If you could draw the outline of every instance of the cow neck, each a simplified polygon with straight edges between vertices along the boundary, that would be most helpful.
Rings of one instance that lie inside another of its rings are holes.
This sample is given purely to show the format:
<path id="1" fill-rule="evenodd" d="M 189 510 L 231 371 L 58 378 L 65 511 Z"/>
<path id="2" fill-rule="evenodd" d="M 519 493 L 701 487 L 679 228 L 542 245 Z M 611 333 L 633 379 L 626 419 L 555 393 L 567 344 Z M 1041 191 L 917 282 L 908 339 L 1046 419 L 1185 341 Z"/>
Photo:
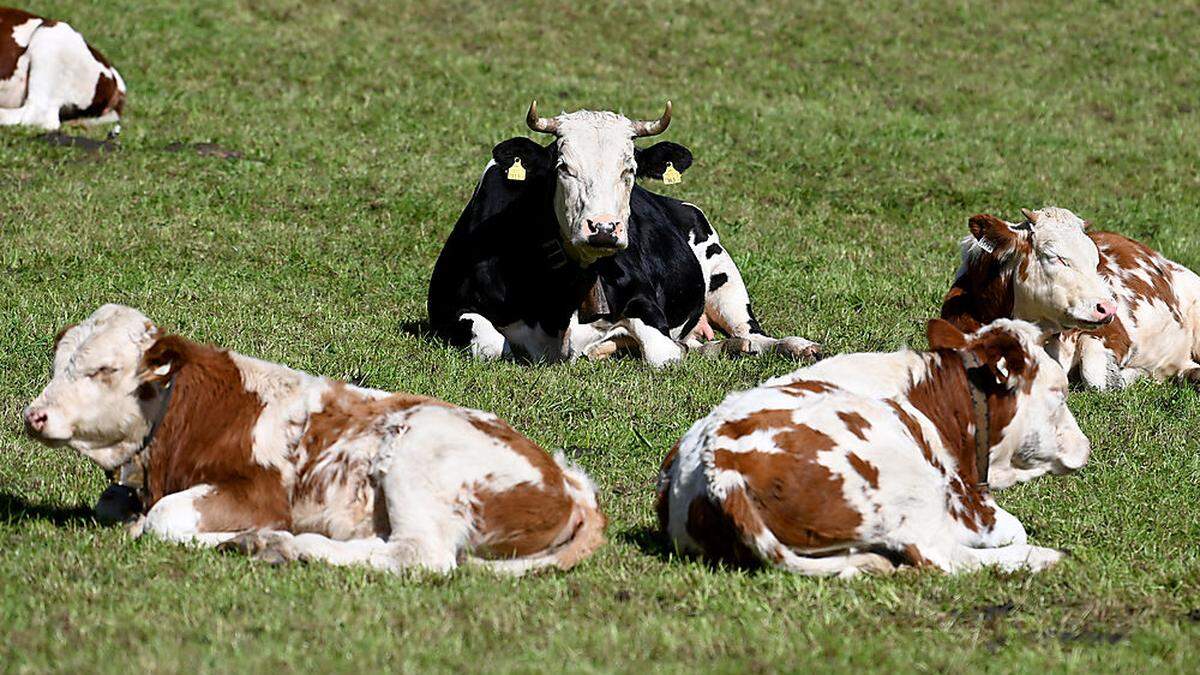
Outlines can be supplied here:
<path id="1" fill-rule="evenodd" d="M 934 424 L 944 445 L 955 457 L 958 472 L 964 483 L 974 485 L 983 492 L 987 490 L 992 442 L 991 419 L 991 402 L 987 393 L 967 370 L 960 354 L 952 350 L 942 350 L 925 355 L 924 359 L 927 369 L 926 377 L 914 381 L 906 393 L 907 400 Z M 968 431 L 973 426 L 974 434 Z"/>
<path id="2" fill-rule="evenodd" d="M 149 449 L 155 438 L 160 425 L 166 414 L 174 388 L 172 379 L 163 384 L 164 399 L 161 413 L 156 417 L 137 450 L 122 464 L 106 473 L 111 485 L 126 487 L 133 490 L 144 512 L 150 503 L 149 482 L 147 478 L 149 463 Z"/>
<path id="3" fill-rule="evenodd" d="M 611 311 L 607 296 L 598 271 L 599 260 L 586 267 L 570 256 L 562 241 L 557 217 L 552 208 L 539 220 L 538 241 L 536 247 L 536 256 L 552 276 L 564 282 L 561 288 L 571 296 L 581 314 L 580 320 L 585 323 Z M 547 185 L 542 187 L 552 195 L 554 188 L 553 181 L 547 181 Z"/>
<path id="4" fill-rule="evenodd" d="M 1014 271 L 1013 256 L 1004 261 L 994 253 L 981 250 L 972 250 L 968 256 L 963 270 L 956 280 L 944 303 L 942 316 L 968 317 L 976 323 L 967 326 L 972 330 L 1000 318 L 1012 318 L 1014 307 L 1013 275 Z"/>
<path id="5" fill-rule="evenodd" d="M 179 353 L 178 363 L 170 384 L 171 392 L 162 417 L 146 450 L 147 492 L 151 506 L 165 495 L 197 485 L 234 479 L 254 484 L 265 478 L 266 469 L 254 463 L 252 457 L 253 428 L 263 408 L 263 403 L 257 395 L 246 389 L 239 370 L 228 352 L 174 337 Z"/>

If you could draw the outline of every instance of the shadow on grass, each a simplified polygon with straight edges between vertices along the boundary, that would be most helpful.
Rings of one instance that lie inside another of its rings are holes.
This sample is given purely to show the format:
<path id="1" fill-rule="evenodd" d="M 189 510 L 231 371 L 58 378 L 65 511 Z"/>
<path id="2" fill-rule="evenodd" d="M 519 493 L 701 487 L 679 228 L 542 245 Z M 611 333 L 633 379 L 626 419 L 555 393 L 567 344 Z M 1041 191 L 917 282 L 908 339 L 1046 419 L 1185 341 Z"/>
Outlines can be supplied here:
<path id="1" fill-rule="evenodd" d="M 74 524 L 91 524 L 95 522 L 94 510 L 90 506 L 82 505 L 63 507 L 30 503 L 22 497 L 16 495 L 0 493 L 0 522 L 11 523 L 19 523 L 29 521 L 47 521 L 59 527 Z"/>
<path id="2" fill-rule="evenodd" d="M 677 557 L 674 550 L 659 531 L 655 527 L 640 525 L 619 532 L 613 537 L 617 541 L 633 545 L 644 554 L 665 562 L 675 560 Z"/>
<path id="3" fill-rule="evenodd" d="M 425 340 L 433 340 L 437 339 L 433 332 L 431 323 L 426 319 L 418 319 L 416 320 L 408 320 L 400 322 L 398 328 L 404 333 Z"/>

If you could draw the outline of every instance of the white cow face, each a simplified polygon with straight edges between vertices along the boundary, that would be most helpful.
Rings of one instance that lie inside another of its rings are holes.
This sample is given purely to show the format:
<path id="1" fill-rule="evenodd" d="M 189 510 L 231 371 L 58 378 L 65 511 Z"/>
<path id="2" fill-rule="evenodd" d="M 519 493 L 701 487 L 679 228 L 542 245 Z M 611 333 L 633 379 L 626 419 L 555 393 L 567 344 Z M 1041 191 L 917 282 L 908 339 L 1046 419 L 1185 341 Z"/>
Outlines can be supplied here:
<path id="1" fill-rule="evenodd" d="M 1050 472 L 1060 474 L 1078 470 L 1086 463 L 1090 454 L 1090 442 L 1080 429 L 1067 404 L 1067 372 L 1042 348 L 1043 332 L 1025 321 L 1000 319 L 965 337 L 947 322 L 936 320 L 930 323 L 929 337 L 931 348 L 954 348 L 961 352 L 974 386 L 978 386 L 987 399 L 991 446 L 989 466 L 989 483 L 993 488 L 1002 489 Z"/>
<path id="2" fill-rule="evenodd" d="M 587 262 L 628 247 L 628 222 L 630 210 L 630 197 L 637 169 L 634 153 L 632 121 L 615 113 L 582 111 L 558 116 L 558 155 L 554 204 L 562 238 L 579 260 Z"/>
<path id="3" fill-rule="evenodd" d="M 155 340 L 159 330 L 139 311 L 119 305 L 104 305 L 83 322 L 65 330 L 55 348 L 52 379 L 41 394 L 25 410 L 26 427 L 31 436 L 48 445 L 69 445 L 107 470 L 114 469 L 128 460 L 141 446 L 153 423 L 161 414 L 164 403 L 164 390 L 158 381 L 160 375 L 142 368 L 143 355 Z"/>
<path id="4" fill-rule="evenodd" d="M 998 256 L 1010 256 L 1013 285 L 1013 316 L 1055 330 L 1074 328 L 1092 329 L 1111 322 L 1116 314 L 1115 295 L 1098 271 L 1099 253 L 1095 244 L 1085 231 L 1086 223 L 1073 213 L 1065 209 L 1051 207 L 1026 213 L 1026 221 L 1018 224 L 1005 222 L 992 216 L 977 216 L 971 220 L 971 232 L 982 248 L 995 249 Z"/>
<path id="5" fill-rule="evenodd" d="M 671 107 L 669 101 L 663 117 L 653 121 L 635 121 L 613 112 L 580 111 L 551 118 L 538 118 L 535 101 L 529 111 L 527 122 L 531 129 L 556 135 L 554 162 L 555 185 L 554 206 L 562 240 L 568 252 L 585 266 L 600 258 L 611 255 L 629 246 L 630 198 L 636 176 L 648 174 L 639 170 L 634 138 L 662 133 L 670 123 Z"/>

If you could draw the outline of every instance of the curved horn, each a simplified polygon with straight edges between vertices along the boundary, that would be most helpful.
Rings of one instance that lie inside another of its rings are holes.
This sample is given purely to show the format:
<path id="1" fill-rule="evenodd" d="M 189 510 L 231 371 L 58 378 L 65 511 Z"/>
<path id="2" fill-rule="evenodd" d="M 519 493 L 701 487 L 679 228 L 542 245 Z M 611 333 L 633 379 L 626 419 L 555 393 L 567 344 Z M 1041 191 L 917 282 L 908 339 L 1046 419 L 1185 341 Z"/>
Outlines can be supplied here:
<path id="1" fill-rule="evenodd" d="M 553 118 L 544 118 L 538 116 L 537 107 L 537 101 L 533 99 L 528 111 L 526 121 L 529 128 L 534 131 L 544 133 L 557 134 L 558 128 L 558 122 Z"/>
<path id="2" fill-rule="evenodd" d="M 1022 208 L 1021 211 L 1022 215 L 1031 223 L 1036 224 L 1038 216 L 1036 213 L 1028 209 Z"/>
<path id="3" fill-rule="evenodd" d="M 669 99 L 666 103 L 664 112 L 659 119 L 650 121 L 641 120 L 633 121 L 634 137 L 644 137 L 660 134 L 666 130 L 670 123 L 672 115 L 672 103 Z"/>

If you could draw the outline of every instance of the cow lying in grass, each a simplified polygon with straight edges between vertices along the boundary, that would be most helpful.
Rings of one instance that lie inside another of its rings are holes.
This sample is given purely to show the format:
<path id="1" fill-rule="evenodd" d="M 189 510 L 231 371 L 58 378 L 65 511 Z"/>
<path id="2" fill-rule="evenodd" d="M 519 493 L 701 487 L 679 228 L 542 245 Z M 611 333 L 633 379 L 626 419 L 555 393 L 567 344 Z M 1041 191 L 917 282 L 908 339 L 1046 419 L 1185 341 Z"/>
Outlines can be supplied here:
<path id="1" fill-rule="evenodd" d="M 942 306 L 942 317 L 967 331 L 1001 317 L 1033 321 L 1056 334 L 1045 348 L 1069 371 L 1071 378 L 1095 389 L 1120 388 L 1145 375 L 1160 379 L 1179 377 L 1200 382 L 1200 276 L 1136 241 L 1114 233 L 1089 230 L 1087 223 L 1066 209 L 1050 208 L 1024 213 L 1025 221 L 1011 224 L 988 214 L 970 218 L 970 236 L 963 240 L 962 267 Z"/>
<path id="2" fill-rule="evenodd" d="M 1091 448 L 1066 405 L 1067 375 L 1040 346 L 1040 330 L 1025 322 L 999 320 L 967 336 L 943 320 L 933 320 L 927 329 L 931 351 L 840 355 L 729 397 L 706 417 L 696 422 L 666 458 L 659 480 L 658 513 L 662 529 L 679 550 L 737 564 L 767 564 L 803 574 L 852 576 L 862 571 L 890 571 L 895 560 L 956 573 L 988 565 L 1039 570 L 1061 559 L 1061 551 L 1028 545 L 1023 525 L 994 502 L 988 487 L 1002 488 L 1049 472 L 1064 473 L 1084 466 Z"/>
<path id="3" fill-rule="evenodd" d="M 119 122 L 125 100 L 125 84 L 120 75 L 102 54 L 91 46 L 68 24 L 36 16 L 20 10 L 0 7 L 0 125 L 27 125 L 49 130 L 58 129 L 62 123 L 73 121 L 86 124 Z"/>
<path id="4" fill-rule="evenodd" d="M 537 567 L 570 568 L 602 545 L 604 524 L 589 477 L 547 453 L 492 414 L 458 407 L 431 398 L 363 389 L 164 334 L 138 311 L 108 304 L 80 324 L 65 329 L 56 345 L 52 381 L 24 413 L 29 433 L 47 445 L 69 445 L 111 473 L 133 465 L 143 467 L 146 511 L 136 528 L 168 540 L 240 549 L 270 560 L 312 559 L 337 564 L 363 564 L 393 572 L 416 566 L 445 573 L 465 559 L 504 572 L 519 573 Z"/>
<path id="5" fill-rule="evenodd" d="M 820 346 L 801 337 L 777 339 L 766 334 L 756 319 L 739 270 L 699 207 L 645 190 L 634 178 L 657 179 L 685 171 L 692 163 L 690 150 L 666 141 L 646 148 L 634 147 L 635 139 L 665 132 L 671 120 L 671 105 L 659 120 L 633 120 L 611 112 L 580 111 L 549 118 L 539 117 L 535 101 L 526 116 L 529 129 L 555 137 L 546 147 L 526 138 L 512 138 L 497 145 L 474 193 L 450 235 L 435 265 L 429 288 L 428 310 L 434 334 L 480 358 L 516 357 L 549 361 L 606 357 L 623 348 L 635 351 L 655 367 L 679 360 L 689 348 L 717 352 L 781 353 L 798 359 L 816 356 Z M 710 342 L 714 327 L 733 338 L 723 343 Z"/>

